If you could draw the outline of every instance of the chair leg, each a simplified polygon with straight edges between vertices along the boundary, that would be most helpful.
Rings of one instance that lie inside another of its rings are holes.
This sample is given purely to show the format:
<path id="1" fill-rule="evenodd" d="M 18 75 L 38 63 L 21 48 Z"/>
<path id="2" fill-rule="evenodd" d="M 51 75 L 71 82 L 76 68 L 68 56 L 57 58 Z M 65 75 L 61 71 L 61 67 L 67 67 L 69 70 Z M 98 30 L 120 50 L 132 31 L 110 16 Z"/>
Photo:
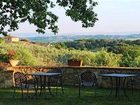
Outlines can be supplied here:
<path id="1" fill-rule="evenodd" d="M 27 98 L 29 98 L 29 86 L 27 86 Z"/>
<path id="2" fill-rule="evenodd" d="M 39 88 L 39 84 L 37 80 L 37 83 L 35 85 L 35 95 L 37 96 Z"/>
<path id="3" fill-rule="evenodd" d="M 13 98 L 15 98 L 16 91 L 16 87 L 13 87 L 14 91 L 13 89 Z"/>
<path id="4" fill-rule="evenodd" d="M 22 95 L 21 93 L 22 97 L 21 95 L 22 99 L 24 98 L 23 92 L 23 88 L 21 86 L 21 91 Z"/>
<path id="5" fill-rule="evenodd" d="M 64 95 L 64 90 L 62 78 L 61 78 L 60 83 L 62 92 Z"/>
<path id="6" fill-rule="evenodd" d="M 59 79 L 56 83 L 56 93 L 57 95 L 58 87 L 58 86 L 61 87 L 61 90 L 64 95 L 64 91 L 62 79 Z"/>
<path id="7" fill-rule="evenodd" d="M 56 92 L 55 94 L 57 95 L 58 89 L 58 82 L 57 80 L 55 84 Z"/>
<path id="8" fill-rule="evenodd" d="M 81 85 L 79 85 L 79 97 L 80 99 L 81 91 Z"/>
<path id="9" fill-rule="evenodd" d="M 61 89 L 63 94 L 64 94 L 64 89 L 63 85 L 61 85 Z"/>
<path id="10" fill-rule="evenodd" d="M 94 89 L 95 97 L 97 96 L 97 91 L 96 93 L 97 87 L 95 85 Z"/>
<path id="11" fill-rule="evenodd" d="M 35 77 L 34 80 L 34 86 L 35 96 L 37 96 L 38 90 L 39 86 L 38 88 L 39 84 L 39 81 L 37 77 Z"/>
<path id="12" fill-rule="evenodd" d="M 50 95 L 53 95 L 51 89 L 51 82 L 49 77 L 48 80 L 48 88 Z"/>
<path id="13" fill-rule="evenodd" d="M 24 97 L 23 93 L 23 89 L 24 88 L 20 87 L 21 95 L 22 100 Z M 13 94 L 13 98 L 15 98 L 16 91 L 16 87 L 14 87 Z"/>
<path id="14" fill-rule="evenodd" d="M 134 85 L 135 84 L 131 83 L 131 87 L 132 95 L 134 95 Z"/>
<path id="15" fill-rule="evenodd" d="M 134 95 L 134 81 L 132 76 L 131 81 L 131 87 L 132 95 Z"/>
<path id="16" fill-rule="evenodd" d="M 78 81 L 79 81 L 79 97 L 80 99 L 81 91 L 81 82 L 80 77 Z"/>

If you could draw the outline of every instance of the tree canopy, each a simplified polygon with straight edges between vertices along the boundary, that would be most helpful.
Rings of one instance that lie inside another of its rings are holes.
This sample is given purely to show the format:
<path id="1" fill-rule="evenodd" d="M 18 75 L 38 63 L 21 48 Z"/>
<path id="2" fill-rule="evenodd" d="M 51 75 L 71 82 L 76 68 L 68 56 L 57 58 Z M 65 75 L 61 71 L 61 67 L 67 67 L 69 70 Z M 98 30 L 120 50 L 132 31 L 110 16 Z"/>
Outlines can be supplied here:
<path id="1" fill-rule="evenodd" d="M 57 33 L 59 29 L 57 25 L 58 18 L 51 10 L 51 9 L 56 7 L 57 6 L 63 7 L 65 10 L 65 12 L 66 16 L 70 16 L 73 21 L 78 22 L 76 21 L 81 21 L 82 27 L 93 27 L 95 22 L 99 19 L 97 19 L 97 14 L 96 14 L 93 9 L 97 4 L 98 3 L 92 0 L 1 0 L 0 5 L 0 34 L 2 34 L 6 35 L 7 33 L 8 32 L 17 30 L 19 27 L 19 23 L 21 23 L 27 21 L 31 24 L 34 24 L 37 28 L 37 30 L 36 31 L 40 33 L 44 33 L 46 28 L 50 29 L 53 31 L 51 32 Z"/>

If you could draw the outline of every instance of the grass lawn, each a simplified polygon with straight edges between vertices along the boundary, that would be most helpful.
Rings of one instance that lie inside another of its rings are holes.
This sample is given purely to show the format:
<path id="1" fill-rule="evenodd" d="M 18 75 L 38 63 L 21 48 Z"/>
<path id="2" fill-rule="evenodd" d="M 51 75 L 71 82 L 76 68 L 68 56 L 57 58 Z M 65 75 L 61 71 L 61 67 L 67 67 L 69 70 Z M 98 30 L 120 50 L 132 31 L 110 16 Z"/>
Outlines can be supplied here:
<path id="1" fill-rule="evenodd" d="M 110 89 L 98 89 L 97 92 L 96 97 L 95 94 L 92 92 L 95 92 L 91 89 L 82 89 L 81 96 L 79 99 L 78 94 L 78 88 L 74 87 L 65 87 L 64 92 L 64 94 L 60 93 L 62 92 L 60 90 L 59 92 L 56 96 L 52 96 L 47 93 L 43 95 L 32 98 L 26 98 L 22 100 L 21 97 L 21 95 L 17 93 L 14 99 L 13 96 L 13 90 L 11 89 L 0 89 L 0 105 L 140 105 L 140 94 L 135 90 L 133 96 L 129 91 L 128 94 L 128 99 L 126 96 L 125 98 L 123 94 L 120 94 L 120 96 L 116 98 L 113 94 L 109 96 Z M 140 91 L 138 92 L 140 93 Z"/>

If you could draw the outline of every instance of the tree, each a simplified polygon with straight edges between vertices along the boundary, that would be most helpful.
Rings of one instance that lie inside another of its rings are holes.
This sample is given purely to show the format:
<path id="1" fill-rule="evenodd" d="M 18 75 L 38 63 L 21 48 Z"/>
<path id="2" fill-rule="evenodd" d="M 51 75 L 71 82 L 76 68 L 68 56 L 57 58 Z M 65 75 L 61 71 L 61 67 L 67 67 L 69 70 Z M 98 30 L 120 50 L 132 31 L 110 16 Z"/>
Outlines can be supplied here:
<path id="1" fill-rule="evenodd" d="M 121 60 L 121 57 L 122 55 L 109 52 L 108 52 L 104 49 L 101 50 L 95 53 L 95 55 L 94 62 L 96 66 L 102 66 L 115 67 L 119 67 L 119 64 Z"/>
<path id="2" fill-rule="evenodd" d="M 139 63 L 140 59 L 139 60 L 140 56 L 140 50 L 139 46 L 129 46 L 125 48 L 122 58 L 121 66 L 130 67 L 139 67 Z"/>
<path id="3" fill-rule="evenodd" d="M 97 2 L 95 2 L 92 0 L 1 0 L 0 5 L 0 34 L 2 34 L 6 35 L 7 33 L 8 32 L 17 30 L 19 27 L 18 28 L 19 23 L 21 23 L 27 21 L 31 24 L 33 24 L 38 27 L 36 31 L 40 33 L 44 33 L 45 32 L 45 28 L 51 29 L 52 31 L 52 32 L 56 33 L 58 32 L 58 28 L 57 24 L 58 18 L 51 10 L 51 9 L 56 7 L 57 6 L 63 7 L 65 10 L 65 12 L 66 16 L 70 16 L 73 21 L 78 22 L 76 21 L 81 21 L 82 25 L 82 27 L 90 27 L 94 26 L 94 23 L 98 20 L 97 18 L 97 14 L 93 11 L 93 7 L 97 5 Z"/>

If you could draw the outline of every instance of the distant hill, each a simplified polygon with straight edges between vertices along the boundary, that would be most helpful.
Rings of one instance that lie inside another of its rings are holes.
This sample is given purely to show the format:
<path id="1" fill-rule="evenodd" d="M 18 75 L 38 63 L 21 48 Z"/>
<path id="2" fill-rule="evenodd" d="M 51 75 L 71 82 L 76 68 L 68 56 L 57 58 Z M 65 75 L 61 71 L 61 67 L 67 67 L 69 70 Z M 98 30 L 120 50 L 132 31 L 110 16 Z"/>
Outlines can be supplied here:
<path id="1" fill-rule="evenodd" d="M 82 39 L 118 39 L 133 40 L 140 39 L 140 34 L 132 34 L 130 35 L 60 35 L 62 36 L 58 35 L 46 36 L 32 37 L 28 37 L 28 39 L 34 42 L 40 42 L 45 43 L 52 42 L 50 43 L 57 42 L 61 42 L 70 41 Z"/>

